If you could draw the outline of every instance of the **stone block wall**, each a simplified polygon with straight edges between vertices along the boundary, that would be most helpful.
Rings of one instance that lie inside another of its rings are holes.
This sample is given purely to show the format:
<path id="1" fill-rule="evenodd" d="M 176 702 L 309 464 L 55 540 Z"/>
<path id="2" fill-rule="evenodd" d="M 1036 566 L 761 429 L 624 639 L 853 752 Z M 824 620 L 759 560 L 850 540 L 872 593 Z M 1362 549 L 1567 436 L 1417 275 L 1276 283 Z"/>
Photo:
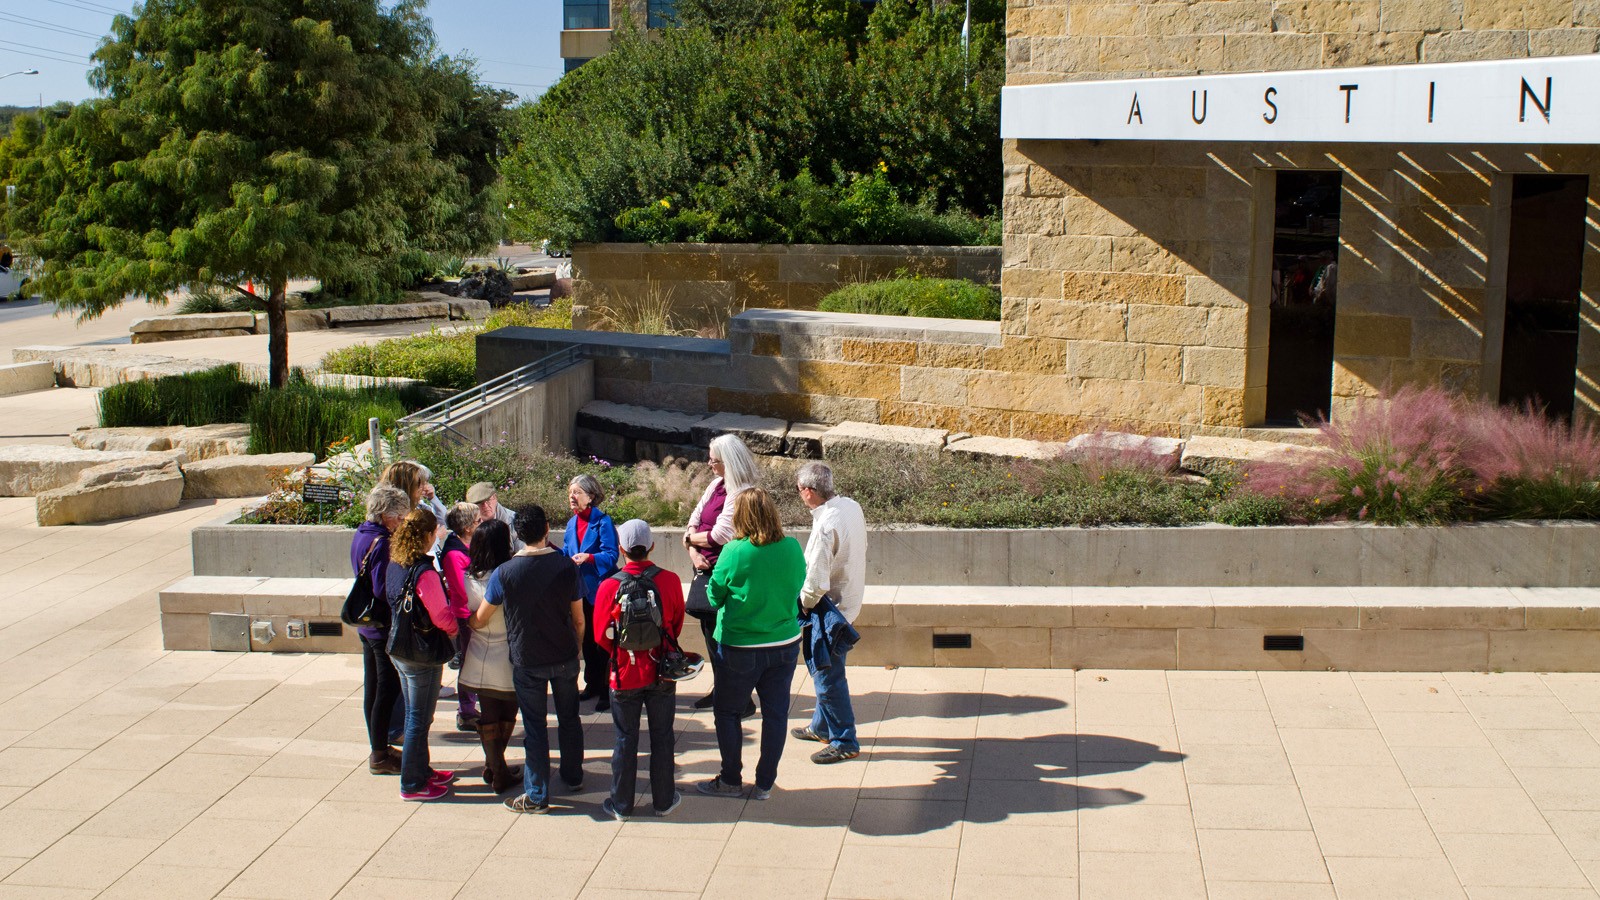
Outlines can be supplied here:
<path id="1" fill-rule="evenodd" d="M 573 251 L 575 302 L 597 308 L 635 304 L 651 301 L 666 303 L 686 321 L 720 328 L 721 322 L 747 308 L 815 309 L 821 297 L 845 284 L 891 277 L 899 270 L 934 277 L 960 278 L 991 285 L 999 281 L 1000 248 L 994 247 L 703 244 L 658 244 L 605 243 L 576 246 Z"/>
<path id="2" fill-rule="evenodd" d="M 1361 399 L 1406 383 L 1441 384 L 1465 393 L 1497 395 L 1504 296 L 1489 269 L 1506 254 L 1505 214 L 1514 173 L 1589 174 L 1591 208 L 1600 204 L 1600 156 L 1593 147 L 1332 145 L 1103 141 L 1006 141 L 1004 148 L 1003 329 L 1007 339 L 1030 355 L 1059 357 L 1086 419 L 1133 408 L 1142 420 L 1131 427 L 1149 433 L 1236 432 L 1264 421 L 1274 175 L 1284 169 L 1339 171 L 1343 185 L 1332 416 L 1336 421 Z M 1600 47 L 1600 7 L 1582 0 L 1334 0 L 1118 3 L 1012 1 L 1007 15 L 1009 84 L 1593 53 Z M 1592 419 L 1600 408 L 1600 238 L 1592 215 L 1585 250 L 1576 407 Z"/>

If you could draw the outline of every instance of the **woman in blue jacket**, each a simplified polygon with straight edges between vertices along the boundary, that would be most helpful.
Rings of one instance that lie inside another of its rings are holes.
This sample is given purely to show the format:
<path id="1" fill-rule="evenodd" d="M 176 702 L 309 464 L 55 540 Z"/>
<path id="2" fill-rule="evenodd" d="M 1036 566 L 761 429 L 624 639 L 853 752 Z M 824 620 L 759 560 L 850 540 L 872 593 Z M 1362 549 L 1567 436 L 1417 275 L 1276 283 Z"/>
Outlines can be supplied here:
<path id="1" fill-rule="evenodd" d="M 572 515 L 566 525 L 562 551 L 578 566 L 586 618 L 583 647 L 585 685 L 579 699 L 597 698 L 596 712 L 609 710 L 609 661 L 604 651 L 595 643 L 593 635 L 593 618 L 596 595 L 601 582 L 616 572 L 619 553 L 617 536 L 612 519 L 597 508 L 604 496 L 601 486 L 593 476 L 586 474 L 575 477 L 569 484 L 568 497 Z"/>

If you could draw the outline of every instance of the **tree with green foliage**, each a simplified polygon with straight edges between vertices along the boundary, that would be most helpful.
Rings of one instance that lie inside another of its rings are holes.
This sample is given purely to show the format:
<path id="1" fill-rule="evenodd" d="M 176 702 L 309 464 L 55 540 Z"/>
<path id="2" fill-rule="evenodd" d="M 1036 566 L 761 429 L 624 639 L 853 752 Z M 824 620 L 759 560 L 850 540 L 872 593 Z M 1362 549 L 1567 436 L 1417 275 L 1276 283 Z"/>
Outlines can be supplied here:
<path id="1" fill-rule="evenodd" d="M 913 0 L 882 0 L 870 9 L 852 0 L 678 0 L 679 26 L 646 36 L 623 26 L 608 53 L 567 75 L 536 102 L 518 109 L 514 147 L 502 161 L 514 232 L 569 243 L 615 240 L 768 242 L 969 243 L 988 241 L 997 230 L 976 218 L 995 214 L 1000 198 L 999 90 L 1004 79 L 1003 0 L 976 0 L 969 48 L 964 54 L 961 38 L 964 5 Z"/>
<path id="2" fill-rule="evenodd" d="M 495 164 L 508 96 L 479 84 L 469 63 L 439 55 L 420 0 L 385 6 L 374 0 L 256 0 L 246 4 L 205 0 L 151 0 L 117 19 L 95 55 L 90 80 L 105 96 L 79 104 L 64 116 L 14 130 L 0 154 L 0 180 L 18 188 L 6 216 L 12 239 L 45 267 L 40 286 L 45 296 L 89 319 L 135 295 L 158 301 L 184 285 L 221 285 L 244 294 L 249 281 L 265 289 L 272 386 L 288 382 L 286 295 L 291 277 L 375 282 L 398 255 L 420 248 L 468 253 L 495 240 L 504 203 L 496 188 Z"/>

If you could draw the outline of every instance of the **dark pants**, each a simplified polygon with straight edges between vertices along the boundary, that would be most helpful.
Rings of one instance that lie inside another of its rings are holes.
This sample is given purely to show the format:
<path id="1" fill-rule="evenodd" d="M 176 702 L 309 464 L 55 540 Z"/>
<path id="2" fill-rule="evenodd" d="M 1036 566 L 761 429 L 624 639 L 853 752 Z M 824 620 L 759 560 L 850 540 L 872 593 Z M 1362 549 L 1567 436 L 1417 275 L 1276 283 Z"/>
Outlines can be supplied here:
<path id="1" fill-rule="evenodd" d="M 777 769 L 787 737 L 787 721 L 793 679 L 799 655 L 799 640 L 779 647 L 749 648 L 719 645 L 717 653 L 722 659 L 721 671 L 716 673 L 714 709 L 715 728 L 721 759 L 720 779 L 725 785 L 742 785 L 742 750 L 743 736 L 741 720 L 752 688 L 759 697 L 761 709 L 760 750 L 754 782 L 759 789 L 771 789 L 776 779 Z"/>
<path id="2" fill-rule="evenodd" d="M 386 637 L 370 638 L 361 636 L 363 657 L 364 679 L 363 710 L 369 737 L 370 750 L 372 754 L 387 753 L 394 708 L 401 695 L 399 676 L 386 650 Z"/>
<path id="3" fill-rule="evenodd" d="M 601 697 L 607 697 L 609 693 L 609 659 L 606 653 L 595 641 L 593 624 L 594 604 L 585 602 L 584 607 L 584 629 L 582 650 L 584 689 Z"/>
<path id="4" fill-rule="evenodd" d="M 613 751 L 611 796 L 616 809 L 624 815 L 632 814 L 635 801 L 641 710 L 647 715 L 650 738 L 650 756 L 649 769 L 653 804 L 657 811 L 671 807 L 674 790 L 674 730 L 675 682 L 663 680 L 650 687 L 611 692 L 611 713 L 616 731 L 616 743 Z"/>
<path id="5" fill-rule="evenodd" d="M 577 689 L 578 659 L 552 666 L 513 667 L 513 679 L 525 729 L 524 791 L 534 803 L 549 803 L 550 746 L 547 722 L 548 711 L 547 692 L 554 697 L 560 758 L 560 776 L 567 785 L 582 783 L 584 744 Z"/>

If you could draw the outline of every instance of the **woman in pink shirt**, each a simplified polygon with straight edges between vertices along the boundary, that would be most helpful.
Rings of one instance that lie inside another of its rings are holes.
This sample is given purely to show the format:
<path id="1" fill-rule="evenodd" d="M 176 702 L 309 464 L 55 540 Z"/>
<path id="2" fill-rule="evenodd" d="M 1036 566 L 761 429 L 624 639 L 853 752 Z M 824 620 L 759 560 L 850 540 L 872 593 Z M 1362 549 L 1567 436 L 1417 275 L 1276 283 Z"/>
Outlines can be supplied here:
<path id="1" fill-rule="evenodd" d="M 449 665 L 453 669 L 460 670 L 470 636 L 468 592 L 466 572 L 470 564 L 469 545 L 479 520 L 477 505 L 463 502 L 450 507 L 446 517 L 448 532 L 439 552 L 440 567 L 451 607 L 458 621 L 459 631 L 456 642 L 457 654 Z M 458 732 L 476 733 L 479 722 L 479 712 L 475 695 L 460 685 L 458 677 L 457 693 L 458 708 L 455 725 Z"/>
<path id="2" fill-rule="evenodd" d="M 429 755 L 428 738 L 440 690 L 443 664 L 425 664 L 392 657 L 400 679 L 406 712 L 401 767 L 401 797 L 406 800 L 434 800 L 448 795 L 455 776 L 453 772 L 440 772 L 432 769 Z M 430 554 L 437 525 L 435 514 L 425 508 L 416 508 L 408 514 L 390 539 L 390 560 L 385 585 L 391 612 L 398 609 L 408 588 L 414 591 L 435 626 L 453 638 L 459 633 L 458 622 L 445 591 L 443 579 L 434 567 Z"/>

